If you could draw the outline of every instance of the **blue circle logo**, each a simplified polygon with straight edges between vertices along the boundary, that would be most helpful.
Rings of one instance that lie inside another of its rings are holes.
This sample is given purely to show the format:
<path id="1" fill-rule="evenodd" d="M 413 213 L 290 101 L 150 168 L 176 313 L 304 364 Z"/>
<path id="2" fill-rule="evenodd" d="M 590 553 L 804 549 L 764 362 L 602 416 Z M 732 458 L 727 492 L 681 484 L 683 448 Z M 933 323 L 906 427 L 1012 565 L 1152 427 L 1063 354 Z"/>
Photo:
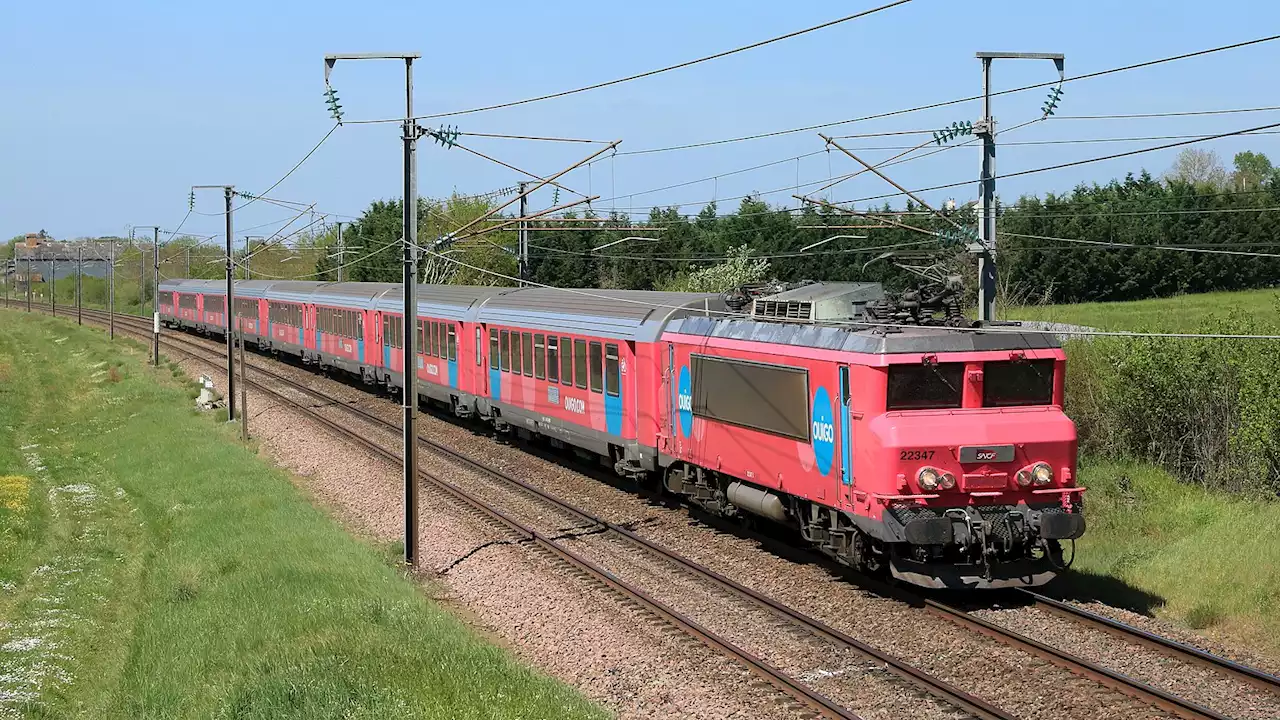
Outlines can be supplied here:
<path id="1" fill-rule="evenodd" d="M 681 432 L 684 437 L 688 437 L 691 433 L 693 420 L 690 372 L 687 366 L 681 366 L 678 384 L 678 413 Z"/>
<path id="2" fill-rule="evenodd" d="M 811 439 L 814 450 L 816 465 L 821 474 L 825 476 L 829 474 L 832 466 L 835 448 L 834 415 L 831 401 L 826 388 L 820 386 L 815 393 L 813 402 L 811 428 Z"/>

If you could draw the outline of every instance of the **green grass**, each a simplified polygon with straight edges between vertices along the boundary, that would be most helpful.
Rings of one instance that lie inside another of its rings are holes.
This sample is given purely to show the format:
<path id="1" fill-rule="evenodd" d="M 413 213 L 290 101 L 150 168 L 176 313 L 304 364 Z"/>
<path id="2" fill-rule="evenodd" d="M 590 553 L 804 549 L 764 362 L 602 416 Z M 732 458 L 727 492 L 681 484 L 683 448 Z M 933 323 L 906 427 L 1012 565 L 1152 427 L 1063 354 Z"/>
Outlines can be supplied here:
<path id="1" fill-rule="evenodd" d="M 483 640 L 431 602 L 387 558 L 386 549 L 356 540 L 307 500 L 284 474 L 235 441 L 234 431 L 191 409 L 188 388 L 167 369 L 150 370 L 137 346 L 107 343 L 101 333 L 60 320 L 0 310 L 0 659 L 0 693 L 29 693 L 26 700 L 0 700 L 0 715 L 34 718 L 322 719 L 602 717 L 604 713 L 555 680 L 540 676 Z"/>
<path id="2" fill-rule="evenodd" d="M 1085 462 L 1081 464 L 1081 481 L 1086 487 L 1087 532 L 1079 542 L 1074 576 L 1065 577 L 1067 588 L 1124 605 L 1133 605 L 1196 629 L 1205 630 L 1274 655 L 1280 655 L 1280 545 L 1275 542 L 1275 528 L 1280 527 L 1280 503 L 1252 501 L 1179 483 L 1163 471 L 1146 465 Z"/>
<path id="3" fill-rule="evenodd" d="M 1247 316 L 1265 318 L 1270 322 L 1277 312 L 1277 299 L 1280 295 L 1277 290 L 1253 290 L 1246 291 L 1196 294 L 1129 302 L 1089 303 L 1009 308 L 1003 311 L 1005 317 L 1022 320 L 1041 320 L 1090 326 L 1108 330 L 1128 330 L 1158 332 L 1196 332 L 1211 315 L 1223 316 L 1235 310 Z"/>

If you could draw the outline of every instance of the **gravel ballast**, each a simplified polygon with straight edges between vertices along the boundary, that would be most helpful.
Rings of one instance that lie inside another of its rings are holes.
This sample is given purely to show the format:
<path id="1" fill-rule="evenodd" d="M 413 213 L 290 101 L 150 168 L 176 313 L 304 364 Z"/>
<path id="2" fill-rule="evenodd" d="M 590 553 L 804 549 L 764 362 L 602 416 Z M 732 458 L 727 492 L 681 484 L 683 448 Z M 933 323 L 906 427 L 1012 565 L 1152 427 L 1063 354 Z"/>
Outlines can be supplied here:
<path id="1" fill-rule="evenodd" d="M 452 423 L 424 417 L 419 432 L 502 472 L 509 472 L 612 522 L 634 523 L 638 533 L 921 667 L 1022 717 L 1067 718 L 1118 717 L 1166 717 L 1163 713 L 943 621 L 859 590 L 815 564 L 797 563 L 770 553 L 751 540 L 701 525 L 680 510 L 673 510 Z M 870 717 L 932 717 L 950 710 L 908 695 L 877 668 L 856 657 L 823 658 L 800 642 L 780 646 L 776 632 L 758 618 L 737 614 L 731 604 L 696 584 L 676 577 L 599 535 L 573 540 L 629 579 L 642 578 L 657 596 L 680 608 L 705 606 L 720 630 Z M 282 416 L 254 420 L 255 434 L 272 454 L 308 477 L 305 485 L 359 531 L 390 539 L 399 530 L 399 470 L 356 449 L 331 447 L 289 458 L 308 442 L 333 445 L 338 442 L 292 412 L 281 410 Z M 1058 617 L 1023 609 L 983 612 L 985 618 L 1236 717 L 1280 717 L 1274 699 L 1247 687 L 1239 691 L 1206 670 L 1169 659 L 1147 648 L 1125 644 L 1105 634 L 1085 631 Z M 475 613 L 478 620 L 529 659 L 602 699 L 625 715 L 635 707 L 594 685 L 580 673 L 581 657 L 568 652 L 569 661 L 557 664 L 555 643 L 539 644 L 544 628 L 530 634 L 530 619 L 513 610 L 528 603 L 527 595 L 513 595 L 511 606 L 492 600 L 494 577 L 476 566 L 514 564 L 548 589 L 546 597 L 582 604 L 582 597 L 564 598 L 577 583 L 564 581 L 554 568 L 531 561 L 525 548 L 501 544 L 481 548 L 443 576 L 448 598 Z M 494 538 L 494 530 L 474 521 L 439 522 L 451 508 L 424 504 L 423 527 L 446 526 L 446 534 L 424 544 L 424 555 L 439 569 Z M 267 367 L 398 423 L 398 406 L 339 383 L 322 380 L 304 370 L 274 363 Z M 423 469 L 460 480 L 477 474 L 422 450 Z M 553 523 L 564 519 L 526 499 L 507 500 L 530 521 Z M 1175 635 L 1160 627 L 1154 631 L 1218 652 L 1211 643 L 1184 631 Z M 623 640 L 637 643 L 635 623 L 617 623 Z M 469 593 L 455 586 L 476 572 L 480 590 Z M 738 666 L 707 650 L 709 663 L 719 660 L 740 675 Z M 656 647 L 671 640 L 664 632 L 647 640 Z M 567 622 L 547 605 L 545 619 Z M 283 415 L 294 415 L 295 435 Z M 1126 613 L 1108 608 L 1112 617 Z M 668 656 L 661 663 L 680 664 Z"/>

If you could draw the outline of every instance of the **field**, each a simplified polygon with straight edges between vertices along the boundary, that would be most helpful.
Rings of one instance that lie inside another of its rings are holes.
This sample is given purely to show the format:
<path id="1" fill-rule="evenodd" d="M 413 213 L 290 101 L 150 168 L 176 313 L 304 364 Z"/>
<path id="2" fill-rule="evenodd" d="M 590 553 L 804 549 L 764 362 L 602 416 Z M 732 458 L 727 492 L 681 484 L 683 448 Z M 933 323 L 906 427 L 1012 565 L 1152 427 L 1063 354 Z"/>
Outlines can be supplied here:
<path id="1" fill-rule="evenodd" d="M 353 538 L 307 500 L 284 474 L 235 441 L 234 430 L 192 409 L 193 389 L 169 370 L 146 367 L 142 348 L 125 341 L 109 346 L 102 333 L 61 320 L 0 310 L 0 648 L 0 718 L 378 718 L 451 718 L 602 717 L 604 713 L 558 682 L 542 677 L 484 641 L 432 603 L 397 566 L 390 552 Z"/>
<path id="2" fill-rule="evenodd" d="M 1089 528 L 1079 547 L 1077 584 L 1086 589 L 1101 576 L 1122 581 L 1108 600 L 1152 609 L 1158 615 L 1280 655 L 1280 553 L 1268 529 L 1280 526 L 1280 503 L 1257 475 L 1239 472 L 1221 486 L 1259 487 L 1258 493 L 1234 493 L 1203 487 L 1208 481 L 1192 473 L 1180 481 L 1156 464 L 1125 459 L 1119 451 L 1081 459 Z M 1275 377 L 1272 349 L 1260 341 L 1203 341 L 1226 344 L 1182 352 L 1198 341 L 1172 339 L 1130 346 L 1078 339 L 1069 343 L 1068 411 L 1085 429 L 1106 427 L 1107 413 L 1120 409 L 1115 418 L 1148 418 L 1157 425 L 1168 426 L 1183 415 L 1191 416 L 1189 425 L 1204 435 L 1241 431 L 1230 422 L 1210 424 L 1222 416 L 1209 410 L 1214 400 L 1226 400 L 1225 406 L 1272 417 L 1262 404 L 1275 397 L 1274 390 L 1251 397 L 1227 397 L 1193 389 L 1221 380 L 1221 375 L 1197 375 L 1194 368 L 1207 362 L 1252 367 L 1265 386 Z M 1280 304 L 1275 289 L 1195 295 L 1121 303 L 1096 303 L 1009 309 L 1006 317 L 1055 321 L 1116 330 L 1198 333 L 1225 321 L 1233 332 L 1273 333 Z M 1122 365 L 1168 376 L 1149 383 L 1099 382 Z M 1189 434 L 1191 447 L 1238 447 Z M 1122 413 L 1125 406 L 1146 407 L 1147 412 Z M 1153 353 L 1164 359 L 1136 365 Z M 1106 388 L 1100 397 L 1081 388 Z M 1275 426 L 1267 423 L 1261 431 L 1270 437 Z M 1093 446 L 1118 447 L 1094 438 Z"/>
<path id="3" fill-rule="evenodd" d="M 1122 330 L 1156 332 L 1195 332 L 1212 316 L 1221 316 L 1234 312 L 1253 317 L 1273 319 L 1279 308 L 1280 290 L 1253 290 L 1249 291 L 1209 293 L 1127 302 L 1101 303 L 1085 303 L 1069 305 L 1028 306 L 1003 309 L 1003 317 L 1021 320 L 1040 320 L 1089 326 L 1107 330 Z"/>

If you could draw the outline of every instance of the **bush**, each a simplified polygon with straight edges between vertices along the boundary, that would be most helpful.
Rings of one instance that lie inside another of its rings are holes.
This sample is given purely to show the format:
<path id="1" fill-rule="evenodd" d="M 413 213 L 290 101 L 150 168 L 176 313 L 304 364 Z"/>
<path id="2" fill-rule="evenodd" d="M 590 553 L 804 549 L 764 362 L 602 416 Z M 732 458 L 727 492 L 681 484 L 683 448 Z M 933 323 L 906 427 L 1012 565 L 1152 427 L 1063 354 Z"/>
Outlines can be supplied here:
<path id="1" fill-rule="evenodd" d="M 1275 391 L 1274 379 L 1280 376 L 1280 341 L 1241 339 L 1182 338 L 1103 338 L 1068 342 L 1067 410 L 1078 424 L 1082 451 L 1110 459 L 1137 459 L 1156 463 L 1184 481 L 1235 492 L 1280 494 L 1280 394 Z M 1261 327 L 1256 317 L 1246 318 L 1237 312 L 1207 319 L 1197 333 L 1240 334 L 1280 334 L 1274 321 Z"/>

